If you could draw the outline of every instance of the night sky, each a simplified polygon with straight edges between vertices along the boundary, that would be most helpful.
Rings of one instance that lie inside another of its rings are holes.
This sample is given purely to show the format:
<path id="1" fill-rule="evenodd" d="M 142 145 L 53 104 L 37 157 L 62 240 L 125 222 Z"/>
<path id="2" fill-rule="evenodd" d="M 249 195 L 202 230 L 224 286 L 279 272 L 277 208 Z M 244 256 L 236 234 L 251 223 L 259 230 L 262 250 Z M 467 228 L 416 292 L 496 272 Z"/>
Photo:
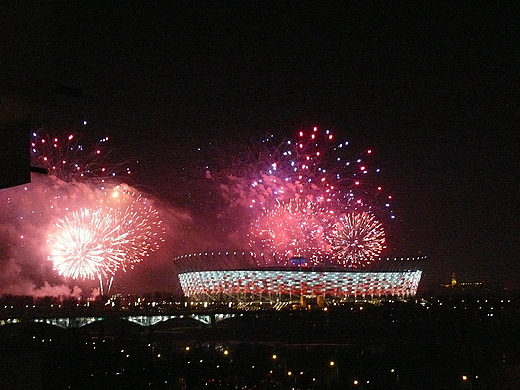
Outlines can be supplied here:
<path id="1" fill-rule="evenodd" d="M 0 85 L 35 103 L 33 125 L 76 126 L 88 120 L 82 131 L 109 135 L 120 154 L 140 162 L 134 181 L 169 208 L 189 213 L 197 225 L 208 211 L 197 207 L 201 200 L 190 169 L 196 161 L 196 149 L 212 142 L 225 142 L 236 136 L 249 140 L 267 133 L 290 137 L 301 129 L 328 128 L 361 148 L 373 148 L 393 196 L 399 244 L 404 255 L 428 255 L 423 281 L 429 287 L 448 281 L 453 271 L 463 280 L 503 281 L 508 287 L 520 287 L 519 230 L 519 137 L 520 101 L 519 8 L 496 4 L 469 6 L 351 2 L 343 8 L 266 2 L 263 6 L 210 2 L 195 5 L 101 2 L 43 2 L 23 4 L 9 1 L 0 5 Z M 131 276 L 142 290 L 168 289 L 167 282 L 175 277 L 170 261 L 142 263 Z M 57 85 L 82 89 L 82 98 L 56 93 Z M 173 244 L 166 246 L 172 258 L 181 250 Z"/>

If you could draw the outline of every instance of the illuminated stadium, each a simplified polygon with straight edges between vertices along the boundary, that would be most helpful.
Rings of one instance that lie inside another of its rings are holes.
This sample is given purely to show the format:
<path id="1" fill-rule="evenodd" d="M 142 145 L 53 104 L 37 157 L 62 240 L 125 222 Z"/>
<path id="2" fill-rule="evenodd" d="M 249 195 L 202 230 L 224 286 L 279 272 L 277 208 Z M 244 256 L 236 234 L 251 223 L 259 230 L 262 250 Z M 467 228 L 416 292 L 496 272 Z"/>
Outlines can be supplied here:
<path id="1" fill-rule="evenodd" d="M 389 299 L 406 299 L 415 297 L 422 273 L 420 266 L 425 257 L 390 258 L 375 260 L 361 270 L 338 267 L 310 267 L 304 258 L 292 258 L 290 264 L 285 266 L 258 266 L 258 256 L 249 252 L 221 252 L 219 253 L 202 253 L 181 256 L 174 260 L 179 273 L 179 279 L 183 292 L 190 300 L 208 302 L 214 301 L 229 302 L 245 301 L 254 302 L 285 302 L 296 301 L 303 297 L 319 297 L 327 299 L 351 300 L 366 299 L 382 300 Z M 264 260 L 263 255 L 259 255 Z"/>

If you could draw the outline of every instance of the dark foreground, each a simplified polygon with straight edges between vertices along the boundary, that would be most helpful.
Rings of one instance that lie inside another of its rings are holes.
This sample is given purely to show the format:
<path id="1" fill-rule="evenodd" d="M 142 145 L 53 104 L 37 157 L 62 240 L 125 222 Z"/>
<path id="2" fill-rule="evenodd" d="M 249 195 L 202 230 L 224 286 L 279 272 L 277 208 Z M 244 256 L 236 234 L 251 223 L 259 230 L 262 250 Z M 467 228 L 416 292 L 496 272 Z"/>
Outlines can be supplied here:
<path id="1" fill-rule="evenodd" d="M 239 316 L 208 326 L 189 318 L 171 320 L 145 327 L 111 316 L 77 329 L 64 329 L 40 323 L 25 322 L 0 326 L 1 389 L 326 389 L 519 389 L 520 385 L 520 306 L 518 298 L 447 298 L 426 302 L 392 303 L 376 306 L 364 302 L 320 310 L 238 312 Z"/>

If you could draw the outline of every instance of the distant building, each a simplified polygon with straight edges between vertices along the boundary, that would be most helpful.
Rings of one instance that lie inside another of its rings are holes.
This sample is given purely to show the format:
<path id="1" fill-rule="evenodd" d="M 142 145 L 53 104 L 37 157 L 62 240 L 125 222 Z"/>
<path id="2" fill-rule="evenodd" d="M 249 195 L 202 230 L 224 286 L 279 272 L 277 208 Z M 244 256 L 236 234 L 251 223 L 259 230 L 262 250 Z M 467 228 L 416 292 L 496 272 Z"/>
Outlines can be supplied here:
<path id="1" fill-rule="evenodd" d="M 502 290 L 502 285 L 492 285 L 483 281 L 459 281 L 455 273 L 452 273 L 450 283 L 442 285 L 441 293 L 458 294 L 477 294 L 486 292 Z"/>

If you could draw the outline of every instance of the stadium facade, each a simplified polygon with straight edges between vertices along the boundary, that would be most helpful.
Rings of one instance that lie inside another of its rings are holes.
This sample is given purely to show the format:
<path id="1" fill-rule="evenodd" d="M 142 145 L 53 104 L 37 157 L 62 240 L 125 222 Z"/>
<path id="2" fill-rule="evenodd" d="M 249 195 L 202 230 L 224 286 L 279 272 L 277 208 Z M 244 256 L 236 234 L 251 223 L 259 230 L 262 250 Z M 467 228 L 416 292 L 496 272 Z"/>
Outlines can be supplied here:
<path id="1" fill-rule="evenodd" d="M 375 260 L 362 270 L 334 267 L 310 267 L 304 262 L 291 262 L 287 265 L 281 266 L 273 265 L 272 259 L 266 259 L 247 252 L 222 252 L 218 253 L 203 253 L 181 256 L 175 260 L 179 279 L 184 295 L 194 301 L 219 301 L 223 302 L 254 301 L 294 301 L 304 297 L 320 297 L 326 299 L 355 300 L 360 299 L 407 299 L 415 296 L 422 274 L 420 266 L 425 257 L 392 258 Z M 260 258 L 265 265 L 258 265 Z M 256 261 L 255 265 L 251 265 L 252 261 Z"/>

